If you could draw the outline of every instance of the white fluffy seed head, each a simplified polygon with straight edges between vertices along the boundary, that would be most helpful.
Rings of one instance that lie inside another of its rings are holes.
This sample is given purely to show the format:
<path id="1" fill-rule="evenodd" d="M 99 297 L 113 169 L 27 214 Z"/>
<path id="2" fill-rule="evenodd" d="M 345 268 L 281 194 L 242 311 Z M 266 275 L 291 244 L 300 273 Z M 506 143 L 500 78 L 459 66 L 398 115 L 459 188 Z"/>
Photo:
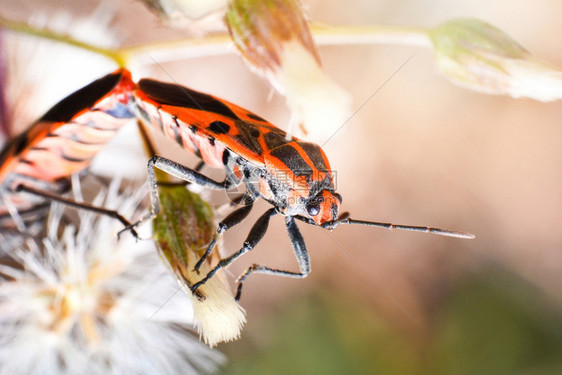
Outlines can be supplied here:
<path id="1" fill-rule="evenodd" d="M 210 256 L 202 265 L 198 273 L 194 271 L 194 267 L 206 249 L 216 229 L 212 209 L 196 194 L 180 186 L 159 186 L 159 193 L 161 208 L 160 213 L 154 221 L 154 237 L 157 245 L 161 251 L 163 260 L 168 264 L 175 274 L 180 284 L 191 298 L 194 310 L 195 323 L 200 335 L 209 346 L 213 347 L 218 343 L 237 339 L 246 320 L 244 310 L 234 299 L 227 281 L 221 270 L 198 289 L 199 296 L 193 296 L 190 287 L 203 278 L 213 267 L 218 261 L 219 255 L 216 247 Z"/>
<path id="2" fill-rule="evenodd" d="M 20 247 L 9 252 L 18 265 L 14 267 L 3 266 L 0 271 L 9 277 L 0 282 L 0 324 L 2 331 L 0 338 L 0 374 L 69 374 L 84 373 L 95 374 L 118 373 L 153 374 L 194 374 L 213 371 L 224 358 L 201 343 L 188 331 L 193 320 L 189 299 L 181 294 L 174 296 L 177 287 L 159 260 L 156 250 L 150 241 L 137 241 L 125 234 L 118 242 L 115 234 L 123 227 L 116 220 L 87 213 L 81 212 L 75 225 L 60 225 L 62 208 L 56 208 L 48 223 L 49 235 L 40 243 Z M 95 199 L 95 204 L 102 200 L 110 208 L 118 207 L 124 216 L 132 215 L 144 193 L 142 189 L 119 196 L 118 189 L 110 188 L 106 199 Z"/>

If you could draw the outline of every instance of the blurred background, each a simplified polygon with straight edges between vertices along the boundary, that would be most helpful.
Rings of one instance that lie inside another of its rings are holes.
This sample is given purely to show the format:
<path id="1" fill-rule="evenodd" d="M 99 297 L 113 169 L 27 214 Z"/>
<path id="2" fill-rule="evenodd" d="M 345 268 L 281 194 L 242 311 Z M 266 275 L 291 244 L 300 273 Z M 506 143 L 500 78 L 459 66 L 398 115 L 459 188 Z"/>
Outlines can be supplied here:
<path id="1" fill-rule="evenodd" d="M 305 281 L 254 275 L 245 285 L 242 301 L 249 320 L 239 341 L 218 346 L 230 358 L 224 374 L 343 374 L 562 374 L 562 230 L 562 104 L 484 95 L 455 87 L 439 74 L 430 50 L 415 47 L 384 45 L 338 46 L 319 47 L 325 72 L 353 96 L 355 109 L 361 108 L 345 126 L 323 146 L 337 175 L 337 189 L 343 197 L 343 209 L 351 212 L 354 218 L 415 225 L 426 225 L 475 233 L 477 239 L 465 240 L 363 227 L 343 226 L 332 232 L 300 224 L 311 257 L 312 273 Z M 522 1 L 352 0 L 345 3 L 310 0 L 303 1 L 311 21 L 344 25 L 394 25 L 431 27 L 455 17 L 477 17 L 505 31 L 536 56 L 562 67 L 562 22 L 562 3 L 555 0 Z M 226 54 L 159 62 L 133 70 L 136 76 L 175 82 L 222 97 L 258 113 L 283 129 L 291 118 L 283 97 L 272 93 L 266 82 L 250 72 L 232 47 Z M 121 45 L 134 45 L 186 36 L 189 32 L 164 25 L 138 1 L 15 1 L 0 0 L 0 15 L 14 20 L 44 22 L 59 17 L 66 23 L 101 11 L 116 14 L 102 26 L 104 34 L 93 28 L 83 31 L 94 42 L 101 39 Z M 38 98 L 33 110 L 22 113 L 15 124 L 23 128 L 65 95 L 115 68 L 98 56 L 79 51 L 63 54 L 48 48 L 38 53 L 32 37 L 26 37 L 1 52 L 10 55 L 28 49 L 41 55 L 17 66 L 18 73 L 27 80 L 9 81 L 10 90 L 25 92 Z M 229 268 L 235 278 L 254 262 L 284 269 L 297 269 L 282 219 L 276 217 L 260 246 Z M 105 158 L 101 155 L 97 171 L 109 167 L 102 160 L 113 160 L 111 167 L 141 179 L 146 167 L 141 151 L 126 140 L 116 140 Z M 249 219 L 224 237 L 224 254 L 239 250 L 252 224 L 268 205 L 259 201 Z M 167 155 L 188 165 L 195 165 L 196 159 L 181 152 Z M 218 205 L 227 201 L 222 194 L 213 194 L 210 201 Z M 220 179 L 220 170 L 208 173 Z"/>

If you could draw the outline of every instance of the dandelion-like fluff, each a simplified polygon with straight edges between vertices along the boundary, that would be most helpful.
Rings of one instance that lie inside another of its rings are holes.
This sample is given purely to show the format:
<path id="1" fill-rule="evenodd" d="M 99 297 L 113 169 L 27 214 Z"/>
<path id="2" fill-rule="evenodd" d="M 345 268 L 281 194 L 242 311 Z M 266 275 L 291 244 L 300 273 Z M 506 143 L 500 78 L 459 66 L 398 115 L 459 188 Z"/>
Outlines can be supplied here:
<path id="1" fill-rule="evenodd" d="M 211 373 L 223 359 L 222 355 L 199 342 L 189 331 L 193 318 L 188 298 L 182 293 L 174 293 L 179 289 L 161 262 L 151 241 L 136 241 L 129 234 L 118 240 L 116 234 L 121 228 L 120 224 L 113 219 L 81 211 L 75 224 L 60 224 L 64 208 L 56 204 L 52 208 L 47 227 L 47 236 L 41 241 L 25 240 L 19 248 L 1 250 L 10 255 L 16 266 L 2 265 L 0 270 L 3 276 L 0 287 L 0 374 L 179 374 Z M 92 202 L 97 205 L 103 203 L 110 208 L 118 207 L 121 213 L 131 215 L 137 208 L 145 192 L 141 189 L 132 194 L 119 194 L 119 183 L 112 182 L 106 194 L 101 194 Z"/>

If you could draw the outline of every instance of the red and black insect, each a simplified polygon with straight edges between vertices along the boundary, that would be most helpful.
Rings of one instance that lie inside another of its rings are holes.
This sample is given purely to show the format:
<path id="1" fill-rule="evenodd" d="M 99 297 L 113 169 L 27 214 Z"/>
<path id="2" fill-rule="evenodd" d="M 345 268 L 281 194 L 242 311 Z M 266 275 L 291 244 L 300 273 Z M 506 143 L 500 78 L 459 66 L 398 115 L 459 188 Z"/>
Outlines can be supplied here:
<path id="1" fill-rule="evenodd" d="M 262 215 L 253 226 L 242 248 L 230 256 L 221 260 L 202 280 L 192 286 L 193 293 L 220 269 L 229 265 L 240 256 L 253 249 L 266 233 L 271 217 L 277 214 L 285 215 L 285 222 L 299 268 L 299 272 L 286 271 L 259 265 L 250 266 L 239 279 L 236 299 L 240 298 L 243 281 L 253 272 L 296 278 L 306 277 L 310 271 L 310 263 L 304 240 L 296 224 L 295 219 L 330 230 L 341 224 L 358 224 L 425 232 L 462 238 L 473 238 L 470 234 L 433 228 L 354 220 L 346 213 L 339 215 L 342 198 L 335 190 L 333 176 L 327 157 L 318 145 L 294 138 L 257 115 L 224 100 L 177 85 L 144 79 L 135 85 L 128 70 L 120 69 L 81 89 L 59 102 L 28 130 L 11 141 L 0 155 L 0 230 L 15 226 L 22 231 L 27 220 L 37 220 L 45 211 L 47 200 L 57 200 L 70 205 L 115 217 L 130 228 L 159 213 L 159 206 L 154 169 L 156 167 L 181 179 L 213 189 L 226 190 L 243 183 L 247 190 L 243 206 L 237 209 L 220 222 L 217 232 L 203 256 L 195 266 L 197 271 L 212 250 L 219 236 L 246 218 L 257 198 L 263 198 L 274 206 Z M 225 169 L 227 178 L 221 182 L 212 180 L 199 172 L 159 156 L 152 157 L 148 163 L 152 213 L 132 226 L 116 212 L 73 201 L 59 196 L 69 188 L 69 177 L 87 167 L 93 157 L 121 127 L 135 116 L 156 127 L 185 149 L 199 156 L 206 165 Z"/>
<path id="2" fill-rule="evenodd" d="M 70 188 L 69 178 L 72 174 L 82 171 L 90 164 L 91 160 L 115 134 L 120 128 L 135 116 L 128 109 L 132 92 L 136 86 L 127 70 L 121 69 L 95 81 L 65 98 L 54 106 L 26 131 L 10 141 L 0 154 L 0 230 L 16 229 L 23 231 L 28 223 L 36 222 L 45 216 L 50 200 L 57 200 L 70 205 L 117 217 L 125 226 L 130 224 L 116 213 L 82 203 L 78 203 L 60 196 Z"/>
<path id="3" fill-rule="evenodd" d="M 160 209 L 154 171 L 155 167 L 183 180 L 213 189 L 226 190 L 241 184 L 245 184 L 247 192 L 244 205 L 231 213 L 219 223 L 217 232 L 203 256 L 195 266 L 197 271 L 211 251 L 220 235 L 245 219 L 257 198 L 262 198 L 273 205 L 254 224 L 241 249 L 223 259 L 200 281 L 191 287 L 193 293 L 220 269 L 228 266 L 242 255 L 253 249 L 266 233 L 270 219 L 277 214 L 285 215 L 285 222 L 299 268 L 299 272 L 286 271 L 255 264 L 248 268 L 239 278 L 236 299 L 240 298 L 243 283 L 251 273 L 261 273 L 296 278 L 304 278 L 310 273 L 310 262 L 304 240 L 294 219 L 330 230 L 341 224 L 357 224 L 425 232 L 461 238 L 474 238 L 471 234 L 426 227 L 412 226 L 356 220 L 349 218 L 347 213 L 339 214 L 342 198 L 335 190 L 333 177 L 327 157 L 318 145 L 287 137 L 286 133 L 262 118 L 240 107 L 221 99 L 180 86 L 147 79 L 142 79 L 133 95 L 139 117 L 157 128 L 185 149 L 196 154 L 207 164 L 213 167 L 224 168 L 226 175 L 225 181 L 215 181 L 195 170 L 159 156 L 152 157 L 148 164 L 152 209 L 152 214 L 139 221 L 135 225 L 158 214 Z"/>

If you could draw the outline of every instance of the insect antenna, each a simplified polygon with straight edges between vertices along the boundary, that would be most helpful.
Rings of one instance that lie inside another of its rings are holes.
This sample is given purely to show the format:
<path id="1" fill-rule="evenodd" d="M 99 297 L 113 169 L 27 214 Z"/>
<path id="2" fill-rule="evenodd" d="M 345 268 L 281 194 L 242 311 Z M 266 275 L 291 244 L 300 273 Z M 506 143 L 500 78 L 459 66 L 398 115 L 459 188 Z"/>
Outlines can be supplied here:
<path id="1" fill-rule="evenodd" d="M 471 239 L 476 238 L 474 234 L 464 232 L 454 231 L 443 229 L 424 226 L 417 226 L 397 224 L 378 222 L 351 219 L 346 211 L 338 219 L 333 222 L 334 227 L 340 224 L 354 224 L 370 226 L 379 227 L 391 230 L 397 229 L 402 230 L 420 232 L 429 233 L 444 236 L 466 239 Z"/>

